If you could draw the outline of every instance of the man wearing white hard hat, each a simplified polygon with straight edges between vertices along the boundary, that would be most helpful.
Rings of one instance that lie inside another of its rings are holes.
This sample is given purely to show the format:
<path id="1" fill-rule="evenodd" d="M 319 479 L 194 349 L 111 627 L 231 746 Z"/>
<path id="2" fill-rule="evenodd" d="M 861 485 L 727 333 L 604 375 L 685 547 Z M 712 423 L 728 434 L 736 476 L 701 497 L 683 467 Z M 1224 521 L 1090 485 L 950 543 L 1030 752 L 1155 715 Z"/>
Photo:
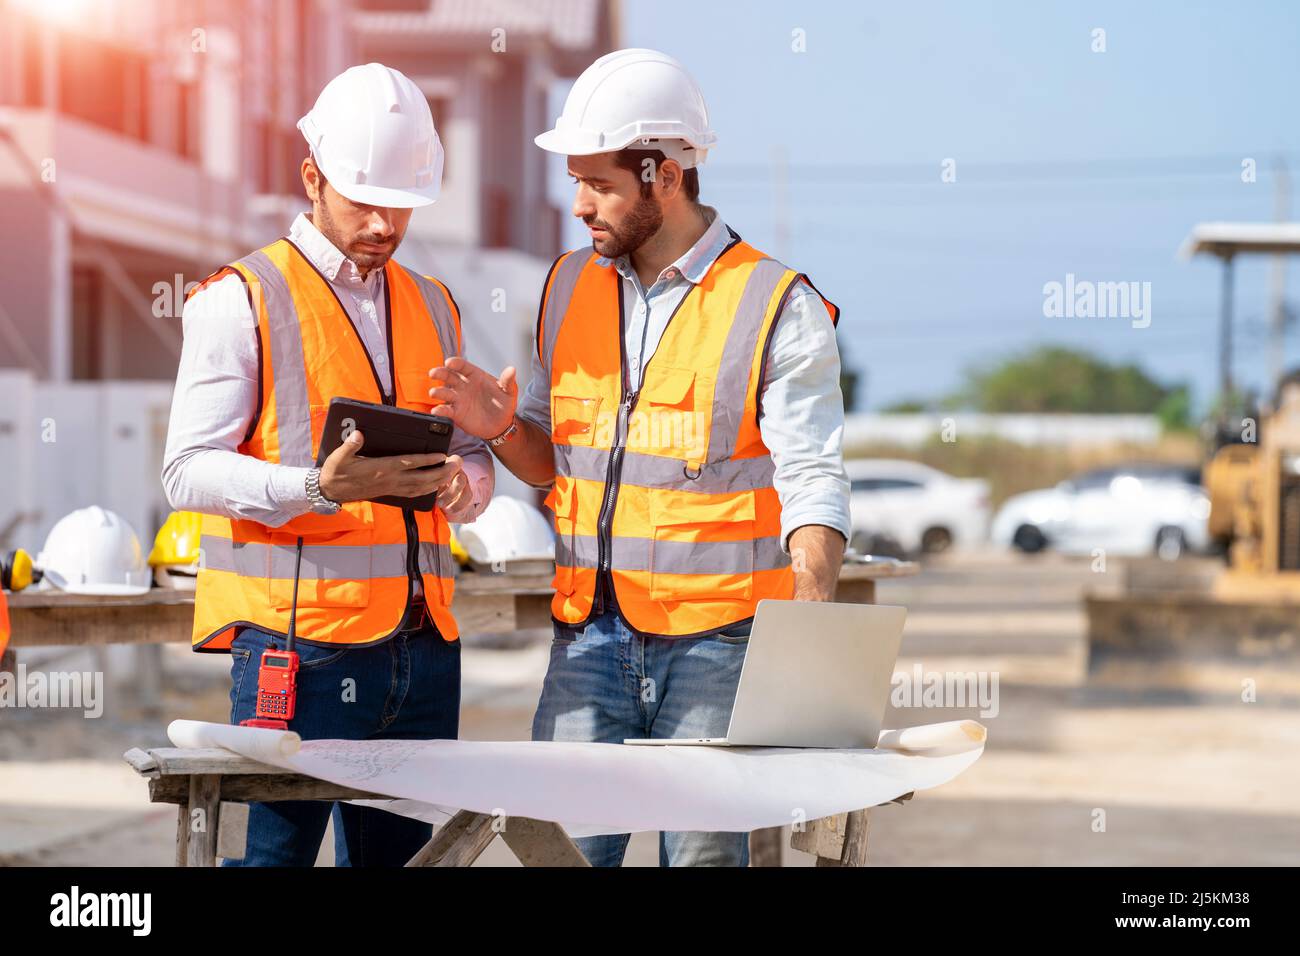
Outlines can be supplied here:
<path id="1" fill-rule="evenodd" d="M 717 142 L 700 90 L 682 64 L 657 51 L 632 49 L 599 58 L 576 82 L 553 129 L 536 137 L 539 147 L 565 156 L 577 189 L 572 211 L 590 229 L 591 247 L 564 254 L 551 269 L 542 294 L 530 380 L 520 397 L 513 367 L 496 376 L 455 357 L 432 373 L 445 382 L 430 392 L 460 427 L 487 440 L 503 463 L 526 482 L 547 487 L 556 530 L 555 640 L 533 727 L 534 739 L 620 742 L 626 739 L 725 736 L 756 604 L 765 599 L 831 600 L 849 529 L 848 483 L 841 457 L 843 410 L 835 329 L 838 311 L 803 275 L 747 245 L 712 208 L 699 204 L 699 166 Z M 747 833 L 669 833 L 661 835 L 660 860 L 667 865 L 745 865 Z M 580 839 L 579 846 L 595 865 L 619 865 L 629 838 L 624 834 Z"/>
<path id="2" fill-rule="evenodd" d="M 428 413 L 428 371 L 461 352 L 460 314 L 447 286 L 393 261 L 414 210 L 437 200 L 444 156 L 426 99 L 410 78 L 378 63 L 350 68 L 329 83 L 299 125 L 308 147 L 300 172 L 311 211 L 295 219 L 287 236 L 215 272 L 190 294 L 184 310 L 184 345 L 173 404 L 163 478 L 173 508 L 203 513 L 193 641 L 195 651 L 232 654 L 232 724 L 255 716 L 262 653 L 284 651 L 291 620 L 298 659 L 296 710 L 288 726 L 305 738 L 454 738 L 458 732 L 460 653 L 457 625 L 450 611 L 453 588 L 449 522 L 473 521 L 493 493 L 493 464 L 481 441 L 456 429 L 449 454 L 364 457 L 365 435 L 356 430 L 316 468 L 329 401 L 340 396 Z M 328 803 L 292 801 L 252 805 L 243 865 L 312 865 L 332 810 Z M 379 810 L 340 804 L 334 810 L 336 861 L 354 865 L 402 865 L 430 838 L 431 826 Z M 372 501 L 381 496 L 414 497 L 437 492 L 435 509 L 422 511 Z"/>

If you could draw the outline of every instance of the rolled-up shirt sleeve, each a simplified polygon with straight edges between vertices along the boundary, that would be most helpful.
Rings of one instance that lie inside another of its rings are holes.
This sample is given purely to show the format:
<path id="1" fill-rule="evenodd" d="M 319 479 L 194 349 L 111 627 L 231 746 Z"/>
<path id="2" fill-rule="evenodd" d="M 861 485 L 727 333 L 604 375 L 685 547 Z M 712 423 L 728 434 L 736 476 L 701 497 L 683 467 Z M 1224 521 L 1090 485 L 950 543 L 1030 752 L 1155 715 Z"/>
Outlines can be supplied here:
<path id="1" fill-rule="evenodd" d="M 844 405 L 840 382 L 840 361 L 834 326 L 823 300 L 801 281 L 778 318 L 767 360 L 759 423 L 761 433 L 775 463 L 774 484 L 782 507 L 781 530 L 782 548 L 788 552 L 790 533 L 805 525 L 822 525 L 838 531 L 848 540 L 850 533 L 849 483 L 842 459 Z"/>
<path id="2" fill-rule="evenodd" d="M 161 481 L 173 509 L 202 512 L 278 526 L 311 509 L 304 484 L 309 468 L 270 463 L 238 451 L 259 408 L 260 374 L 256 325 L 239 277 L 232 275 L 211 284 L 187 300 L 182 315 L 184 338 L 171 410 Z"/>
<path id="3" fill-rule="evenodd" d="M 550 401 L 549 380 L 543 368 L 539 357 L 535 349 L 530 349 L 530 358 L 529 379 L 520 396 L 517 408 L 517 416 L 536 425 L 549 435 L 551 431 Z"/>

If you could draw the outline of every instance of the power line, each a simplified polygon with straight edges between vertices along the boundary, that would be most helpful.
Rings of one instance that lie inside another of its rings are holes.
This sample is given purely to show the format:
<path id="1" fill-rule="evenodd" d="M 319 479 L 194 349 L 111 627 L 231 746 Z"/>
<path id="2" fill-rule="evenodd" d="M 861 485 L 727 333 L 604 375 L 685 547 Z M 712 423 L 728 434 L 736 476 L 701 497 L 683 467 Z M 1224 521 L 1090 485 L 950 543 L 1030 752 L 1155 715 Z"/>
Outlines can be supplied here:
<path id="1" fill-rule="evenodd" d="M 983 184 L 1024 184 L 1030 181 L 1055 182 L 1065 181 L 1088 182 L 1130 179 L 1168 179 L 1174 177 L 1203 177 L 1230 176 L 1239 180 L 1243 159 L 1295 155 L 1267 149 L 1237 154 L 1210 154 L 1197 156 L 1078 160 L 963 161 L 956 157 L 956 183 L 941 183 L 941 161 L 897 163 L 844 163 L 788 164 L 787 171 L 791 181 L 831 185 L 842 184 L 879 185 L 954 185 L 958 183 Z M 720 163 L 705 170 L 707 177 L 721 181 L 770 180 L 772 173 L 769 164 Z"/>
<path id="2" fill-rule="evenodd" d="M 802 183 L 792 180 L 793 208 L 829 205 L 840 207 L 890 207 L 941 203 L 952 206 L 1060 203 L 1114 203 L 1139 204 L 1169 202 L 1192 198 L 1226 197 L 1227 190 L 1253 189 L 1253 186 L 1231 181 L 1189 183 L 1163 182 L 1156 185 L 1144 185 L 1132 194 L 1113 189 L 1091 194 L 1067 194 L 1035 188 L 1050 185 L 1043 183 L 964 183 L 964 187 L 951 184 L 856 184 L 864 190 L 911 188 L 907 196 L 890 193 L 865 196 L 846 193 L 824 194 L 817 187 L 838 184 L 846 188 L 852 184 Z M 714 189 L 727 192 L 727 203 L 768 203 L 771 197 L 744 184 L 703 181 L 702 192 Z M 811 195 L 798 195 L 800 188 L 806 186 L 812 190 Z"/>

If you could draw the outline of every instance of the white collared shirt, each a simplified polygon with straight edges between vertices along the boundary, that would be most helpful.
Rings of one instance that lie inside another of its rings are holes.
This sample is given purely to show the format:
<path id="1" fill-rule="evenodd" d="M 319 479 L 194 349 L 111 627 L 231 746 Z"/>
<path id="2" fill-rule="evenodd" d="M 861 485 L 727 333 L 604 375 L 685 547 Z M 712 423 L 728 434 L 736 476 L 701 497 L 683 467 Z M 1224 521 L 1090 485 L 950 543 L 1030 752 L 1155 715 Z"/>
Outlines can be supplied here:
<path id="1" fill-rule="evenodd" d="M 309 468 L 270 463 L 238 452 L 257 409 L 260 380 L 256 322 L 244 296 L 240 278 L 232 274 L 204 288 L 188 299 L 183 312 L 184 339 L 173 400 L 161 479 L 172 508 L 254 521 L 275 527 L 311 510 L 304 483 Z M 383 321 L 386 294 L 383 269 L 372 270 L 366 277 L 302 214 L 294 220 L 288 237 L 332 285 L 369 353 L 386 391 L 392 393 L 392 370 L 387 367 L 387 345 Z M 474 501 L 466 522 L 474 520 L 492 497 L 495 475 L 491 456 L 484 443 L 456 428 L 449 451 L 462 456 Z"/>

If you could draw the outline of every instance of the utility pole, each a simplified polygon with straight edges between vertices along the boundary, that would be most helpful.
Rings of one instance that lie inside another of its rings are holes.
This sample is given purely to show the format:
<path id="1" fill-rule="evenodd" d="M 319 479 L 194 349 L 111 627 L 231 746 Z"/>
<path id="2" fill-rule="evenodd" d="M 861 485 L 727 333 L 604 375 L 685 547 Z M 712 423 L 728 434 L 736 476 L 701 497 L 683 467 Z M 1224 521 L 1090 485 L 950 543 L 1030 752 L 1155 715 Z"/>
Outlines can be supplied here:
<path id="1" fill-rule="evenodd" d="M 1273 256 L 1270 266 L 1270 306 L 1269 310 L 1271 323 L 1270 360 L 1270 378 L 1272 395 L 1276 395 L 1284 372 L 1285 350 L 1284 340 L 1286 316 L 1285 294 L 1286 278 L 1286 256 L 1280 253 Z M 1276 159 L 1274 181 L 1274 220 L 1280 223 L 1288 221 L 1290 216 L 1290 189 L 1289 174 L 1284 157 L 1280 155 Z"/>
<path id="2" fill-rule="evenodd" d="M 1221 401 L 1220 418 L 1221 423 L 1227 423 L 1231 413 L 1237 411 L 1233 402 L 1232 357 L 1233 333 L 1232 325 L 1233 321 L 1232 313 L 1234 278 L 1234 257 L 1232 251 L 1227 251 L 1222 255 L 1223 270 L 1221 292 L 1219 358 L 1219 372 Z"/>

